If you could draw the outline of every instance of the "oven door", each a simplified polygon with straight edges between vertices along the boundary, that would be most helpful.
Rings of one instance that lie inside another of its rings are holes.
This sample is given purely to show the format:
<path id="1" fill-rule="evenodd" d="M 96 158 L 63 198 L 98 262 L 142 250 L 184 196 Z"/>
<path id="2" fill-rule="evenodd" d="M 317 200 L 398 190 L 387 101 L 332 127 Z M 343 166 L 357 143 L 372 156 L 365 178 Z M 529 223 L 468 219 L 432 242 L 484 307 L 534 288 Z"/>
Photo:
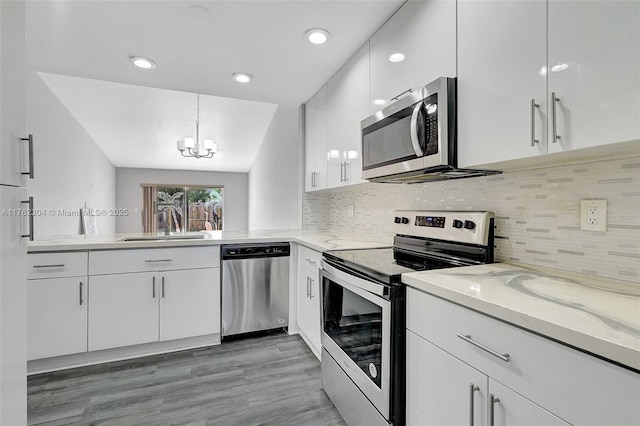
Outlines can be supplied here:
<path id="1" fill-rule="evenodd" d="M 390 341 L 391 301 L 385 298 L 385 286 L 378 283 L 357 277 L 334 267 L 323 260 L 322 264 L 321 277 L 323 298 L 322 333 L 322 344 L 324 348 L 382 415 L 388 420 L 390 416 Z"/>

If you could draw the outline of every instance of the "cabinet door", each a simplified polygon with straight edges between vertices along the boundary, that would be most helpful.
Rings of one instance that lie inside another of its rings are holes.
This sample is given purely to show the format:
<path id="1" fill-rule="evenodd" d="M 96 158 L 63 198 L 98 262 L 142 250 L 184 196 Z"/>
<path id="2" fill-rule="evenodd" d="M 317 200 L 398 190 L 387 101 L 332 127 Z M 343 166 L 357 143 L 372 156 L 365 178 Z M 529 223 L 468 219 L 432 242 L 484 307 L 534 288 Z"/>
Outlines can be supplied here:
<path id="1" fill-rule="evenodd" d="M 546 1 L 489 1 L 459 0 L 458 8 L 458 166 L 470 167 L 502 161 L 534 156 L 546 153 L 546 113 L 547 109 L 546 90 Z M 532 125 L 534 126 L 536 143 L 532 143 Z M 532 113 L 531 100 L 539 105 Z"/>
<path id="2" fill-rule="evenodd" d="M 159 337 L 158 331 L 159 319 L 158 303 L 160 295 L 159 281 L 154 273 L 139 273 L 93 276 L 89 277 L 89 316 L 88 349 L 92 351 L 145 343 L 157 342 Z"/>
<path id="3" fill-rule="evenodd" d="M 569 424 L 551 413 L 496 381 L 490 378 L 489 381 L 489 394 L 500 400 L 494 403 L 493 417 L 495 425 L 503 426 L 538 426 L 542 425 L 549 426 L 567 426 Z"/>
<path id="4" fill-rule="evenodd" d="M 371 54 L 371 79 L 370 110 L 373 114 L 383 106 L 374 104 L 373 100 L 380 100 L 389 103 L 392 98 L 409 89 L 417 89 L 440 77 L 456 77 L 456 1 L 427 0 L 423 1 L 408 1 L 370 38 Z M 390 55 L 401 52 L 406 58 L 400 62 L 390 62 Z"/>
<path id="5" fill-rule="evenodd" d="M 472 415 L 476 426 L 485 425 L 488 377 L 484 375 L 451 355 L 410 331 L 407 331 L 407 408 L 407 425 L 432 426 L 469 424 Z"/>
<path id="6" fill-rule="evenodd" d="M 550 0 L 548 4 L 549 64 L 549 92 L 555 92 L 560 101 L 556 102 L 557 134 L 561 137 L 549 145 L 549 152 L 583 148 L 640 138 L 640 1 L 585 1 L 573 2 L 561 0 Z"/>
<path id="7" fill-rule="evenodd" d="M 321 341 L 320 332 L 321 328 L 320 313 L 320 301 L 318 275 L 318 270 L 313 271 L 313 269 L 299 266 L 298 283 L 298 297 L 297 301 L 298 317 L 298 324 L 301 331 L 313 346 L 311 349 L 318 357 L 321 351 Z"/>
<path id="8" fill-rule="evenodd" d="M 25 68 L 25 1 L 1 1 L 0 6 L 0 184 L 18 186 L 25 186 L 25 182 L 22 172 L 26 143 L 20 139 L 26 137 L 26 97 Z"/>
<path id="9" fill-rule="evenodd" d="M 350 185 L 364 182 L 361 178 L 362 171 L 361 156 L 361 131 L 360 122 L 369 115 L 369 44 L 367 43 L 328 81 L 328 150 L 330 154 L 328 161 L 328 188 L 346 185 Z"/>
<path id="10" fill-rule="evenodd" d="M 316 174 L 316 190 L 327 188 L 327 168 L 328 120 L 328 86 L 325 84 L 316 95 L 316 136 L 314 152 Z"/>
<path id="11" fill-rule="evenodd" d="M 199 269 L 162 272 L 159 277 L 160 283 L 159 291 L 160 295 L 160 341 L 220 333 L 220 268 L 214 268 Z"/>
<path id="12" fill-rule="evenodd" d="M 30 360 L 84 352 L 87 352 L 87 277 L 72 277 L 70 278 L 60 278 L 29 280 L 27 284 L 27 359 Z"/>
<path id="13" fill-rule="evenodd" d="M 305 191 L 308 192 L 316 190 L 315 189 L 316 157 L 316 99 L 314 95 L 305 105 Z"/>

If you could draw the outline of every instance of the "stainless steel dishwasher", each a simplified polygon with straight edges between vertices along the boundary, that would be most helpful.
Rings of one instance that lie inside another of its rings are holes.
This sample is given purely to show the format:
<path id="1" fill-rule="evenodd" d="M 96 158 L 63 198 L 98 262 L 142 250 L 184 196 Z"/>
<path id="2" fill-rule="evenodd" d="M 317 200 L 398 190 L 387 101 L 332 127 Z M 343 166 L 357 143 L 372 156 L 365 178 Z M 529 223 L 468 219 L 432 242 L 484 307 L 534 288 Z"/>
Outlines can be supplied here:
<path id="1" fill-rule="evenodd" d="M 288 243 L 271 243 L 264 244 L 223 245 L 221 249 L 222 253 L 222 327 L 221 333 L 223 337 L 245 333 L 287 327 L 289 316 L 289 265 L 290 247 Z"/>

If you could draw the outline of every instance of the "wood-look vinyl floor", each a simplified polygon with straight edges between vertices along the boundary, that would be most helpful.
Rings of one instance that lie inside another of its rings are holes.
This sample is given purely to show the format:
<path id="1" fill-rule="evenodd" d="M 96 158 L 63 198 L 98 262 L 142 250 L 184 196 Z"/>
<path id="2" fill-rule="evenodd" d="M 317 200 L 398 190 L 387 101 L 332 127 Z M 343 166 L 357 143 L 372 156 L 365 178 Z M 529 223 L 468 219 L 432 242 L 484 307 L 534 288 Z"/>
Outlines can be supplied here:
<path id="1" fill-rule="evenodd" d="M 211 347 L 30 376 L 28 380 L 28 425 L 120 425 L 127 426 L 150 425 L 189 425 L 193 426 L 218 425 L 233 426 L 266 425 L 300 425 L 345 426 L 343 421 L 320 387 L 320 364 L 299 336 L 279 334 L 225 343 Z"/>

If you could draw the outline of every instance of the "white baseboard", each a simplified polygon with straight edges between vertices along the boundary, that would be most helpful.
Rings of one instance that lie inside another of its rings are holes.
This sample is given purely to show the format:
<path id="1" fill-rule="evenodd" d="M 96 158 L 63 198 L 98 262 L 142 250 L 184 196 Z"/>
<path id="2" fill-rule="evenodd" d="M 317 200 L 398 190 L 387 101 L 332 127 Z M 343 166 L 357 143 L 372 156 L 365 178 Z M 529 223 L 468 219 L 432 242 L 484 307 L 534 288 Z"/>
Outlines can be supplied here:
<path id="1" fill-rule="evenodd" d="M 162 342 L 158 342 L 82 353 L 28 361 L 27 366 L 27 375 L 31 375 L 109 362 L 131 359 L 140 357 L 173 352 L 220 344 L 221 339 L 220 334 L 208 335 Z"/>

